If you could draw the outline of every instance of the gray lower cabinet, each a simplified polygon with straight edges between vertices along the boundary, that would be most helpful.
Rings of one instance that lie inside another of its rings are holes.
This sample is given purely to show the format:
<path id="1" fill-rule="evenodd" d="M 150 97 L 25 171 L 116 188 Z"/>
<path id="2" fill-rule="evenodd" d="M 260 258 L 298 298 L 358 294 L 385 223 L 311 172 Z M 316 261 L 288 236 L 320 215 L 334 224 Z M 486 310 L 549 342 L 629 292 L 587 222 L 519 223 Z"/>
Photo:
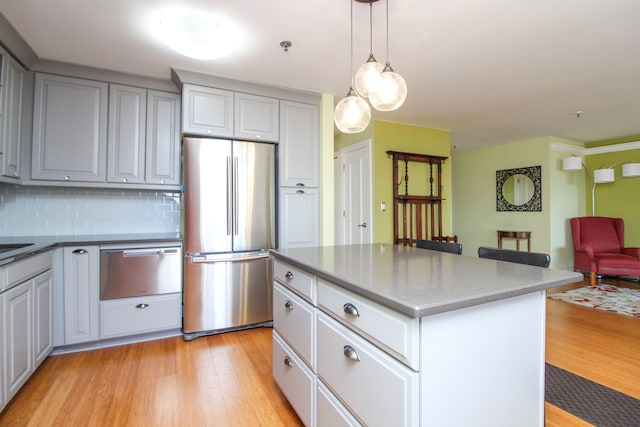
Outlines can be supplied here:
<path id="1" fill-rule="evenodd" d="M 20 170 L 23 117 L 25 98 L 25 90 L 27 71 L 5 51 L 0 46 L 0 174 L 1 181 L 11 182 L 20 178 L 21 174 Z"/>
<path id="2" fill-rule="evenodd" d="M 53 291 L 52 268 L 52 255 L 49 251 L 0 267 L 0 289 L 5 290 L 0 295 L 0 332 L 2 336 L 0 340 L 0 358 L 4 361 L 0 366 L 0 411 L 18 391 L 53 348 L 52 329 L 52 307 Z"/>
<path id="3" fill-rule="evenodd" d="M 35 180 L 49 180 L 75 182 L 104 182 L 106 178 L 106 166 L 108 83 L 83 79 L 37 73 L 35 80 L 32 158 L 31 178 Z"/>
<path id="4" fill-rule="evenodd" d="M 63 255 L 64 329 L 64 345 L 75 344 L 98 340 L 99 336 L 99 328 L 98 324 L 99 316 L 98 310 L 99 298 L 99 247 L 95 245 L 65 247 Z"/>
<path id="5" fill-rule="evenodd" d="M 109 91 L 108 162 L 107 181 L 113 183 L 134 184 L 179 185 L 180 175 L 180 96 L 176 94 L 123 85 L 110 84 Z"/>
<path id="6" fill-rule="evenodd" d="M 286 248 L 310 246 L 315 246 L 319 245 L 320 232 L 319 217 L 320 206 L 319 191 L 317 188 L 311 188 L 281 187 L 279 191 L 280 226 L 279 243 L 279 248 Z"/>

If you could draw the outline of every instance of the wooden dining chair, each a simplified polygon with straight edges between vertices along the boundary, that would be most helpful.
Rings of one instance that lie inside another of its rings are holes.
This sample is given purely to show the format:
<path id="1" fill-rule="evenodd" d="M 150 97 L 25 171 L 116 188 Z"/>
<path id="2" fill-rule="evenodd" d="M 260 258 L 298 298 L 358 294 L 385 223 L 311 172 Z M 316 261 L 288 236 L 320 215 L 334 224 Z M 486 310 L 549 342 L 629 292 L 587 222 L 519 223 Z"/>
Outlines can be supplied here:
<path id="1" fill-rule="evenodd" d="M 429 240 L 424 240 L 420 239 L 416 241 L 416 248 L 435 250 L 436 251 L 458 254 L 458 255 L 462 254 L 462 245 L 459 243 L 441 241 Z"/>
<path id="2" fill-rule="evenodd" d="M 550 257 L 548 254 L 542 253 L 518 251 L 506 249 L 501 249 L 490 247 L 484 247 L 482 246 L 478 248 L 478 257 L 483 258 L 504 261 L 543 267 L 548 267 L 550 263 Z"/>

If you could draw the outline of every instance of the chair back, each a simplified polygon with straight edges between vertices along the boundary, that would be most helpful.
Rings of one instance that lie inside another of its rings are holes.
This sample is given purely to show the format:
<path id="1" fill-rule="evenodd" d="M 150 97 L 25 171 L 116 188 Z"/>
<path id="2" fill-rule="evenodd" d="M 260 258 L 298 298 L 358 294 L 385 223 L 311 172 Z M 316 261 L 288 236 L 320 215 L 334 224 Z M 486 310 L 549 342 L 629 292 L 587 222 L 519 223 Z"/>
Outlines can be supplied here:
<path id="1" fill-rule="evenodd" d="M 548 267 L 550 263 L 550 257 L 548 254 L 532 252 L 527 252 L 505 249 L 501 249 L 489 247 L 481 247 L 478 248 L 478 256 L 481 258 L 491 259 L 510 262 L 530 265 L 542 267 Z"/>
<path id="2" fill-rule="evenodd" d="M 594 249 L 594 253 L 620 253 L 623 246 L 624 248 L 624 222 L 622 218 L 617 218 L 592 216 L 590 217 L 578 217 L 570 219 L 574 248 L 588 246 Z"/>
<path id="3" fill-rule="evenodd" d="M 460 255 L 462 252 L 462 245 L 458 243 L 430 240 L 422 240 L 420 239 L 416 241 L 416 248 L 428 249 L 443 252 L 451 253 Z"/>

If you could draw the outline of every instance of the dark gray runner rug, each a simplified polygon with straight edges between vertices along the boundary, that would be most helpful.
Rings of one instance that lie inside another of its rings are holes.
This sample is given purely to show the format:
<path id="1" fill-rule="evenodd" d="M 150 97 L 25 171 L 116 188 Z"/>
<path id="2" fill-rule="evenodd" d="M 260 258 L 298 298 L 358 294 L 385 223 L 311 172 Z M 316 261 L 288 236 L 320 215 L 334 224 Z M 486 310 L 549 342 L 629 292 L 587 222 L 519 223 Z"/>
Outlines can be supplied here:
<path id="1" fill-rule="evenodd" d="M 640 400 L 579 376 L 550 364 L 546 364 L 545 393 L 545 400 L 571 414 L 598 427 L 635 427 L 640 426 Z"/>

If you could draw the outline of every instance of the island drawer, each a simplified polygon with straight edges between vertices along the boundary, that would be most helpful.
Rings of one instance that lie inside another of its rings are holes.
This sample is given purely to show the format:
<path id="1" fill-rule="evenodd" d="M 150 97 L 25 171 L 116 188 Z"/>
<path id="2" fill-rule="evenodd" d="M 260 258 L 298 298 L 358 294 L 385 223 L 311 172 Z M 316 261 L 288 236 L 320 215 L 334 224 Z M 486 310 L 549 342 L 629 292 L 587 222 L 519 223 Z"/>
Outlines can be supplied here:
<path id="1" fill-rule="evenodd" d="M 318 375 L 356 417 L 368 426 L 409 426 L 418 425 L 419 374 L 411 370 L 352 331 L 323 313 L 318 313 Z"/>
<path id="2" fill-rule="evenodd" d="M 319 426 L 344 427 L 360 427 L 361 425 L 352 415 L 321 381 L 318 381 L 317 398 L 317 414 L 316 425 Z"/>
<path id="3" fill-rule="evenodd" d="M 101 326 L 101 338 L 109 338 L 172 329 L 181 328 L 181 293 L 154 296 L 127 298 L 103 301 L 100 302 Z"/>
<path id="4" fill-rule="evenodd" d="M 323 279 L 318 279 L 318 306 L 340 321 L 362 334 L 402 362 L 416 371 L 419 369 L 419 319 L 406 316 L 329 282 Z"/>
<path id="5" fill-rule="evenodd" d="M 313 303 L 315 303 L 315 276 L 312 275 L 300 269 L 275 259 L 273 261 L 273 271 L 275 279 L 284 285 Z"/>
<path id="6" fill-rule="evenodd" d="M 315 400 L 316 378 L 306 365 L 298 357 L 282 339 L 276 331 L 273 331 L 272 362 L 272 372 L 276 382 L 293 408 L 306 426 L 310 426 L 314 425 L 313 420 L 315 409 Z"/>
<path id="7" fill-rule="evenodd" d="M 280 336 L 285 338 L 287 342 L 305 361 L 311 368 L 315 367 L 315 354 L 314 350 L 315 342 L 315 308 L 301 298 L 278 283 L 274 281 L 273 304 L 273 324 L 275 329 L 279 332 Z"/>

